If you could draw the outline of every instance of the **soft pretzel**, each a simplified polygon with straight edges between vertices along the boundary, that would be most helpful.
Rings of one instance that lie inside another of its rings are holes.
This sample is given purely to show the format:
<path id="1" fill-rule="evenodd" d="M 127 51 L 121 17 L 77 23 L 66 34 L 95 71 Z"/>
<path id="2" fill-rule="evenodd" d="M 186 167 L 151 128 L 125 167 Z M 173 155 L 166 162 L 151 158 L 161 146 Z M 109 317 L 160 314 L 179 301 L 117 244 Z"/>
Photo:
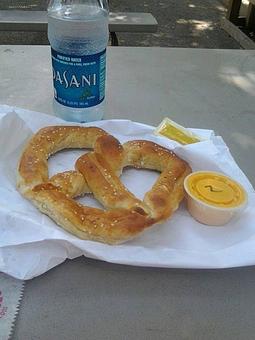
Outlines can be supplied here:
<path id="1" fill-rule="evenodd" d="M 170 151 L 152 142 L 139 140 L 131 141 L 121 145 L 119 141 L 100 128 L 92 127 L 64 126 L 53 126 L 41 129 L 30 140 L 24 150 L 18 166 L 17 185 L 18 190 L 38 208 L 66 230 L 83 239 L 98 241 L 110 244 L 117 244 L 131 239 L 153 224 L 165 220 L 177 209 L 184 195 L 183 190 L 183 180 L 191 170 L 188 164 Z M 119 176 L 125 166 L 152 169 L 161 172 L 158 179 L 150 191 L 146 193 L 143 201 L 136 198 L 121 182 Z M 51 154 L 66 148 L 82 148 L 94 150 L 83 155 L 76 161 L 74 170 L 61 173 L 49 178 L 47 160 Z M 107 210 L 98 209 L 84 206 L 76 202 L 73 198 L 91 192 L 95 197 Z"/>

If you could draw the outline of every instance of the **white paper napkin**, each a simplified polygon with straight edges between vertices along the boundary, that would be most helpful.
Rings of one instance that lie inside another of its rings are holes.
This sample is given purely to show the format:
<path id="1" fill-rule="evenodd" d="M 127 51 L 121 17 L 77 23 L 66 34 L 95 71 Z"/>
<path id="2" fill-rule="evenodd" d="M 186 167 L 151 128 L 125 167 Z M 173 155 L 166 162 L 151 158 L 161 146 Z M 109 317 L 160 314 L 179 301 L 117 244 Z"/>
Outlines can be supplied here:
<path id="1" fill-rule="evenodd" d="M 122 142 L 134 139 L 144 139 L 154 141 L 174 151 L 191 165 L 193 170 L 205 170 L 220 171 L 232 177 L 241 183 L 247 191 L 249 196 L 249 203 L 247 209 L 239 218 L 222 227 L 213 227 L 205 226 L 197 222 L 188 214 L 184 203 L 166 223 L 154 226 L 133 240 L 118 246 L 110 246 L 96 242 L 81 240 L 70 234 L 58 226 L 49 218 L 37 210 L 31 203 L 20 196 L 15 187 L 16 179 L 16 167 L 24 144 L 38 129 L 45 126 L 59 124 L 63 125 L 67 123 L 55 117 L 44 114 L 2 105 L 0 109 L 0 233 L 0 270 L 19 279 L 29 279 L 43 273 L 62 262 L 67 258 L 74 258 L 81 255 L 110 262 L 142 266 L 196 268 L 219 268 L 250 265 L 255 264 L 255 209 L 255 194 L 251 184 L 235 162 L 222 138 L 214 135 L 213 131 L 209 130 L 193 129 L 195 133 L 206 139 L 202 142 L 185 146 L 179 144 L 166 138 L 153 135 L 154 128 L 146 125 L 125 120 L 113 120 L 97 122 L 89 125 L 99 126 L 112 134 Z M 158 175 L 152 171 L 130 169 L 123 172 L 122 179 L 123 183 L 138 197 L 142 198 L 145 192 L 150 189 Z M 49 161 L 49 170 L 51 174 L 74 168 L 75 161 L 85 150 L 69 150 L 54 155 Z M 101 207 L 92 197 L 85 197 L 78 200 L 84 204 Z"/>

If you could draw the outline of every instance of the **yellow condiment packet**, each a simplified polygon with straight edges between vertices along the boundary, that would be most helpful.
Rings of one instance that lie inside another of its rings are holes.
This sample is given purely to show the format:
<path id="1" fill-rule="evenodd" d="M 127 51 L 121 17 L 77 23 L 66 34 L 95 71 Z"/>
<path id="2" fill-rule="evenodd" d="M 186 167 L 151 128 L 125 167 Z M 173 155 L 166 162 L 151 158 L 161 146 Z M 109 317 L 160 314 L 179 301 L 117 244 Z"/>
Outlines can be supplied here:
<path id="1" fill-rule="evenodd" d="M 169 138 L 170 139 L 174 140 L 184 145 L 189 144 L 200 142 L 202 139 L 184 127 L 176 123 L 170 119 L 168 118 L 164 118 L 163 120 L 155 130 L 154 133 L 157 135 L 161 135 Z"/>

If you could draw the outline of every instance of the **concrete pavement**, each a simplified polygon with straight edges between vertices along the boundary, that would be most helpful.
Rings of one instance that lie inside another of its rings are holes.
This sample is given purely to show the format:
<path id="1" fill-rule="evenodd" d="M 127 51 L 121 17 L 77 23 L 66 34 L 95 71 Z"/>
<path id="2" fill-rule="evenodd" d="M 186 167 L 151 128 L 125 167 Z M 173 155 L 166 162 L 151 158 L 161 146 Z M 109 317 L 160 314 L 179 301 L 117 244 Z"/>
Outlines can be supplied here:
<path id="1" fill-rule="evenodd" d="M 220 19 L 225 15 L 226 11 L 225 0 L 145 0 L 141 1 L 133 0 L 110 0 L 110 7 L 111 11 L 151 12 L 156 18 L 159 24 L 158 32 L 153 34 L 136 34 L 126 33 L 118 34 L 120 45 L 125 46 L 156 46 L 179 47 L 216 48 L 229 48 L 240 49 L 239 44 L 220 28 Z M 48 44 L 47 35 L 42 33 L 14 32 L 1 32 L 0 37 L 0 44 L 8 44 L 12 43 L 19 44 Z M 0 9 L 42 10 L 46 9 L 47 0 L 1 0 Z"/>

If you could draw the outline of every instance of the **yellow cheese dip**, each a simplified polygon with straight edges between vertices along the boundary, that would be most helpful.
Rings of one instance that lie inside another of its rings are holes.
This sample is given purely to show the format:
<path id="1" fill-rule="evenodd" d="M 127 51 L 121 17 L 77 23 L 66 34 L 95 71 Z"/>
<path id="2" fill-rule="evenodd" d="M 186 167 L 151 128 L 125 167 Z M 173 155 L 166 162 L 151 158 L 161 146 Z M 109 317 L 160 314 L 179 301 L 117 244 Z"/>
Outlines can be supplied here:
<path id="1" fill-rule="evenodd" d="M 245 207 L 247 203 L 247 194 L 241 185 L 229 177 L 217 172 L 202 171 L 198 171 L 187 176 L 184 182 L 184 186 L 186 193 L 188 209 L 191 215 L 200 222 L 209 225 L 222 225 L 230 221 L 233 217 L 238 215 Z"/>
<path id="2" fill-rule="evenodd" d="M 246 199 L 246 194 L 244 190 L 238 183 L 226 176 L 217 173 L 211 172 L 198 172 L 191 175 L 187 181 L 187 186 L 189 190 L 191 195 L 200 200 L 210 205 L 212 205 L 226 208 L 227 207 L 234 207 L 238 206 L 243 203 Z"/>

